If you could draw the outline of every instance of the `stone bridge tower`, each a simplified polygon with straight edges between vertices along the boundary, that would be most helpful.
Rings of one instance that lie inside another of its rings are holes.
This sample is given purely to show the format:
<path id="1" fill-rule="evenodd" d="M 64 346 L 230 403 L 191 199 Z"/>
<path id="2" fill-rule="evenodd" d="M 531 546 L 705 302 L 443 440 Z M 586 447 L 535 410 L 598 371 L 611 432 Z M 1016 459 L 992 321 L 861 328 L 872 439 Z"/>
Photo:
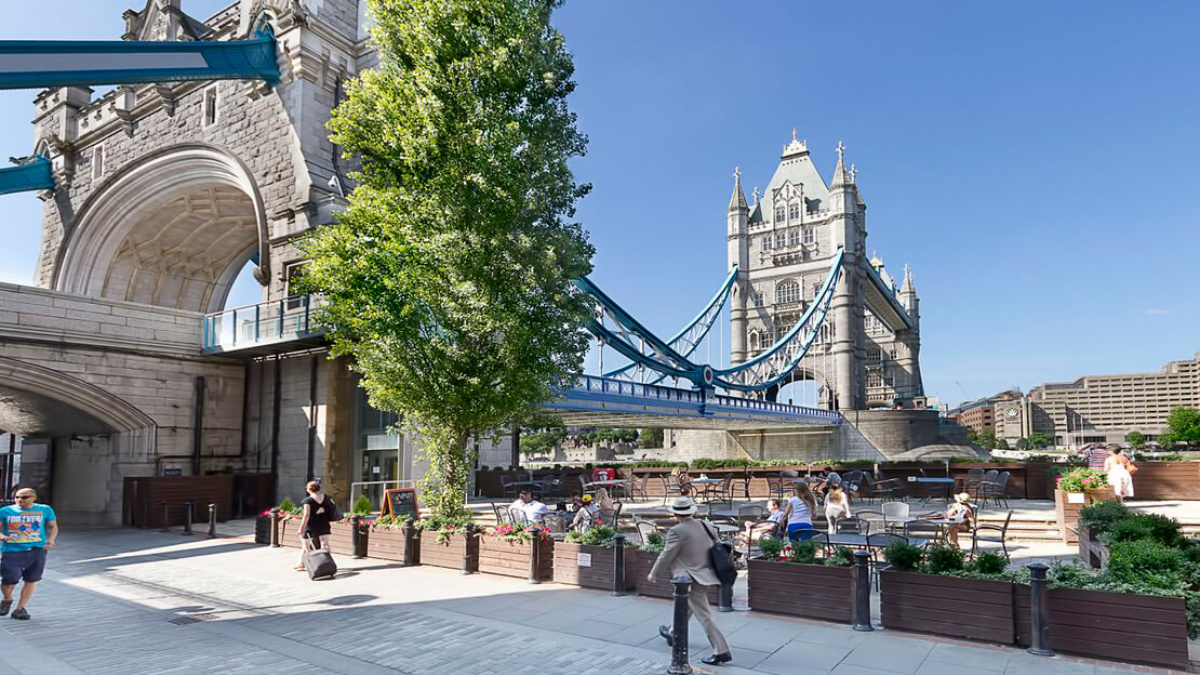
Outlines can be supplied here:
<path id="1" fill-rule="evenodd" d="M 813 380 L 818 387 L 820 407 L 845 410 L 921 405 L 923 396 L 919 364 L 919 307 L 912 275 L 908 271 L 900 289 L 877 257 L 867 258 L 866 205 L 860 194 L 854 167 L 846 168 L 841 143 L 832 179 L 828 184 L 816 168 L 805 143 L 793 134 L 791 142 L 784 146 L 780 161 L 763 194 L 756 187 L 749 203 L 745 197 L 738 172 L 727 213 L 729 262 L 740 270 L 731 310 L 731 362 L 741 363 L 765 351 L 792 328 L 812 302 L 823 283 L 833 257 L 840 247 L 847 251 L 828 316 L 819 337 L 794 374 L 794 381 Z M 777 389 L 765 393 L 775 399 Z"/>

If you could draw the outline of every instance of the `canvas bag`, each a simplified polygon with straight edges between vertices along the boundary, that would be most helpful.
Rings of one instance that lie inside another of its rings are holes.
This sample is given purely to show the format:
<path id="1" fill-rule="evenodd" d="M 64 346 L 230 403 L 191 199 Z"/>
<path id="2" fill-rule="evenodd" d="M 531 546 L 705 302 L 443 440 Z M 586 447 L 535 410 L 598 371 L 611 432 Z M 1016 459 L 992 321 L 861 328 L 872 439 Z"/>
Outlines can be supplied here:
<path id="1" fill-rule="evenodd" d="M 724 542 L 720 542 L 713 533 L 708 524 L 701 521 L 702 526 L 713 542 L 709 555 L 710 563 L 722 585 L 731 585 L 737 580 L 737 570 L 730 550 Z"/>

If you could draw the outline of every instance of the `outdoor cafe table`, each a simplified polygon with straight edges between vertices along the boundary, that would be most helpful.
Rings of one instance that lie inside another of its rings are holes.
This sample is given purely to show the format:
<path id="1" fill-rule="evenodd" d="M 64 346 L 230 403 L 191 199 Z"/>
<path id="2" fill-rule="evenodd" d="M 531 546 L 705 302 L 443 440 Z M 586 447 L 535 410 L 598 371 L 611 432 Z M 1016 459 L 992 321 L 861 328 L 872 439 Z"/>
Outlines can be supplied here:
<path id="1" fill-rule="evenodd" d="M 945 499 L 948 503 L 950 496 L 950 489 L 955 483 L 956 479 L 947 477 L 946 478 L 932 477 L 910 477 L 907 482 L 928 485 L 939 486 L 945 488 Z M 930 498 L 928 494 L 922 497 L 921 503 L 927 503 Z"/>
<path id="2" fill-rule="evenodd" d="M 828 534 L 828 543 L 832 546 L 846 546 L 860 548 L 868 548 L 868 535 L 846 533 L 846 534 Z M 928 544 L 930 540 L 923 538 L 915 538 L 909 538 L 909 543 L 915 546 L 922 547 Z"/>
<path id="3" fill-rule="evenodd" d="M 701 498 L 708 500 L 710 493 L 713 486 L 719 485 L 725 482 L 724 478 L 701 477 L 703 478 L 694 478 L 690 480 L 690 485 L 694 488 L 698 488 L 701 492 Z"/>

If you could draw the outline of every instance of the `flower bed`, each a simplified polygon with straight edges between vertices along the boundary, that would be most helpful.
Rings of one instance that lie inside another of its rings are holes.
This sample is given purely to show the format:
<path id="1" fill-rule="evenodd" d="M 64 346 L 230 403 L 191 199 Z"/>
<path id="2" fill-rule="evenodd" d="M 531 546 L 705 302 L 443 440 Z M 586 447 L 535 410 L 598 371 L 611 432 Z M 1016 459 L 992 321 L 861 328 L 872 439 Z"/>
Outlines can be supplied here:
<path id="1" fill-rule="evenodd" d="M 673 598 L 674 588 L 669 578 L 660 579 L 650 582 L 646 578 L 658 557 L 659 553 L 655 551 L 647 551 L 628 549 L 626 555 L 629 573 L 632 577 L 638 594 L 649 597 L 665 598 L 669 599 Z M 719 601 L 719 586 L 704 586 L 706 592 L 711 605 L 717 605 Z M 692 586 L 693 591 L 700 587 Z"/>
<path id="2" fill-rule="evenodd" d="M 1086 506 L 1096 501 L 1105 501 L 1114 499 L 1113 489 L 1107 485 L 1103 472 L 1099 470 L 1080 468 L 1076 468 L 1058 476 L 1054 495 L 1056 519 L 1060 535 L 1065 543 L 1076 543 L 1078 538 L 1076 524 L 1079 511 Z"/>
<path id="3" fill-rule="evenodd" d="M 461 570 L 470 573 L 478 571 L 478 538 L 472 531 L 469 535 L 461 529 L 451 531 L 431 529 L 420 532 L 418 564 Z"/>
<path id="4" fill-rule="evenodd" d="M 480 535 L 478 542 L 478 572 L 529 579 L 534 548 L 533 541 L 534 537 L 538 538 L 537 551 L 538 555 L 536 580 L 541 581 L 551 581 L 553 577 L 554 551 L 555 543 L 544 528 L 507 525 L 488 528 Z"/>

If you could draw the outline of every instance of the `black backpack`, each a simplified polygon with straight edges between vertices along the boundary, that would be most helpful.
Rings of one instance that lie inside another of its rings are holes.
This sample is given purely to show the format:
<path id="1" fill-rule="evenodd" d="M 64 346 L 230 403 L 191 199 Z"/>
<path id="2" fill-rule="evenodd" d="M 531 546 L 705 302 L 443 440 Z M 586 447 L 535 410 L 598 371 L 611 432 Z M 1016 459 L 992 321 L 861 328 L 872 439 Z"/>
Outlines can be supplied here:
<path id="1" fill-rule="evenodd" d="M 714 542 L 709 554 L 710 564 L 722 585 L 732 585 L 737 580 L 737 571 L 729 544 L 718 540 L 707 524 L 701 521 L 702 526 Z"/>
<path id="2" fill-rule="evenodd" d="M 327 496 L 325 502 L 325 506 L 329 515 L 330 522 L 336 522 L 341 521 L 344 517 L 344 515 L 337 505 L 335 501 L 331 498 Z"/>

